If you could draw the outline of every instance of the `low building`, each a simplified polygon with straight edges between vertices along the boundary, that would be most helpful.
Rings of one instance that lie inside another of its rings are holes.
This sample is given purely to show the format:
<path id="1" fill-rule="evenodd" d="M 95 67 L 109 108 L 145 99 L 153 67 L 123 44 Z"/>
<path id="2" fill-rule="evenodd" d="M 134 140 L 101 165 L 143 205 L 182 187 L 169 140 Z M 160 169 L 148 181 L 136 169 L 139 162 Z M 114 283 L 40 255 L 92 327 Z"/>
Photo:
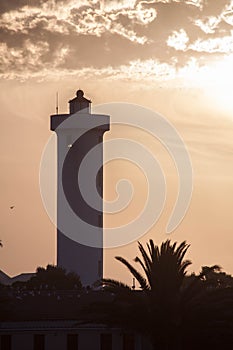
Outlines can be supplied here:
<path id="1" fill-rule="evenodd" d="M 92 315 L 96 316 L 96 311 L 93 311 L 92 305 L 107 303 L 111 303 L 115 297 L 111 293 L 107 293 L 103 291 L 69 290 L 64 291 L 48 290 L 15 290 L 11 287 L 3 288 L 0 292 L 0 350 L 110 350 L 149 350 L 150 348 L 147 342 L 141 335 L 126 331 L 118 327 L 110 327 L 104 324 L 91 323 Z"/>
<path id="2" fill-rule="evenodd" d="M 26 282 L 32 277 L 36 274 L 34 273 L 22 273 L 18 275 L 11 277 L 5 273 L 1 270 L 0 271 L 0 284 L 7 285 L 11 285 L 16 282 Z"/>
<path id="3" fill-rule="evenodd" d="M 0 324 L 1 344 L 0 350 L 145 350 L 149 349 L 145 341 L 141 336 L 130 333 L 126 333 L 118 328 L 109 328 L 105 325 L 79 324 L 73 320 L 52 320 L 48 321 L 37 321 L 15 322 L 3 322 Z"/>

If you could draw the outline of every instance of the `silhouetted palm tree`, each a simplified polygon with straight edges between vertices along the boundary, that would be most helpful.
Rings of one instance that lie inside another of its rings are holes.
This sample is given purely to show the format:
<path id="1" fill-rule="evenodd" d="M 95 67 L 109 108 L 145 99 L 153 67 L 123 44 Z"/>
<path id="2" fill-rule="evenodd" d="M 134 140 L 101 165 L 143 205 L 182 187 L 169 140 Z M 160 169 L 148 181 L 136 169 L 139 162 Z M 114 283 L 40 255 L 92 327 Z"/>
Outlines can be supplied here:
<path id="1" fill-rule="evenodd" d="M 125 265 L 140 285 L 141 291 L 134 291 L 127 285 L 112 279 L 103 279 L 105 290 L 110 291 L 115 297 L 111 303 L 99 305 L 99 314 L 95 320 L 105 322 L 111 325 L 118 325 L 125 329 L 136 331 L 149 338 L 154 349 L 195 349 L 199 347 L 207 349 L 223 348 L 229 348 L 233 342 L 233 296 L 232 289 L 211 290 L 207 289 L 200 276 L 196 276 L 187 283 L 185 279 L 187 268 L 192 262 L 183 259 L 189 247 L 184 241 L 179 245 L 168 240 L 162 244 L 160 248 L 151 240 L 147 244 L 147 252 L 141 243 L 137 243 L 142 257 L 135 257 L 135 262 L 141 266 L 143 274 L 125 259 L 121 257 L 115 258 Z"/>

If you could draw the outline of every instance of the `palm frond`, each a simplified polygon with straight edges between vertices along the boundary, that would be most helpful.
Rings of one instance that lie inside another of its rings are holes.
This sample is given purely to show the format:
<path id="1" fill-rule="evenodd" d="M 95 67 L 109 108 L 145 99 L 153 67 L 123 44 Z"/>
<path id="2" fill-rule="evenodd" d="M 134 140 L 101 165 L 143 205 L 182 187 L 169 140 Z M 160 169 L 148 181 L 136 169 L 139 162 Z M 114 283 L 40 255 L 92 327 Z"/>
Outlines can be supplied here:
<path id="1" fill-rule="evenodd" d="M 117 289 L 121 288 L 124 289 L 131 290 L 130 286 L 126 285 L 128 284 L 123 283 L 123 282 L 108 278 L 103 278 L 101 281 L 101 285 L 106 286 L 104 287 L 119 288 Z"/>
<path id="2" fill-rule="evenodd" d="M 135 269 L 127 260 L 121 257 L 117 256 L 116 259 L 125 265 L 136 279 L 140 285 L 141 289 L 146 290 L 150 289 L 149 288 L 149 287 L 146 280 L 142 275 L 142 274 Z"/>
<path id="3" fill-rule="evenodd" d="M 147 243 L 147 246 L 149 251 L 150 257 L 140 242 L 138 242 L 138 247 L 142 256 L 143 260 L 138 257 L 135 258 L 135 262 L 139 262 L 139 263 L 144 271 L 145 274 L 147 278 L 148 284 L 151 288 L 151 271 L 152 263 L 153 247 L 148 245 Z"/>

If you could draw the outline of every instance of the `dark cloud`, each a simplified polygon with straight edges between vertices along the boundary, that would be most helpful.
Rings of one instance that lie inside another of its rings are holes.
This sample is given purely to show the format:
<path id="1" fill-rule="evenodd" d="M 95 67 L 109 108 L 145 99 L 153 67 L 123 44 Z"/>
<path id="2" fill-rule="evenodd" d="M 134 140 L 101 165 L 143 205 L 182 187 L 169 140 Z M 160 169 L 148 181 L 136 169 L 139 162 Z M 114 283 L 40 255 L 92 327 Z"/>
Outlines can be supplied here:
<path id="1" fill-rule="evenodd" d="M 28 4 L 28 1 L 24 0 L 14 0 L 10 1 L 6 0 L 2 0 L 0 3 L 0 14 L 3 13 L 8 12 L 13 10 L 18 9 Z"/>
<path id="2" fill-rule="evenodd" d="M 3 13 L 11 11 L 20 9 L 24 6 L 32 6 L 39 7 L 44 3 L 48 2 L 48 0 L 9 0 L 11 1 L 5 0 L 1 0 L 0 3 L 0 14 Z M 62 0 L 57 0 L 60 1 Z"/>
<path id="3" fill-rule="evenodd" d="M 6 57 L 4 62 L 3 70 L 15 71 L 23 69 L 22 62 L 29 68 L 35 70 L 43 67 L 64 68 L 73 70 L 88 67 L 99 69 L 109 66 L 116 67 L 127 64 L 131 61 L 139 59 L 144 60 L 155 59 L 161 62 L 170 63 L 176 58 L 178 66 L 185 65 L 191 57 L 195 57 L 201 61 L 204 54 L 208 57 L 209 53 L 198 52 L 193 44 L 198 40 L 206 40 L 217 37 L 223 37 L 231 34 L 231 25 L 222 20 L 208 33 L 203 30 L 202 25 L 203 20 L 208 27 L 208 16 L 220 16 L 225 8 L 229 1 L 224 0 L 204 2 L 203 9 L 183 2 L 173 2 L 165 3 L 158 1 L 154 3 L 148 3 L 144 1 L 138 1 L 134 9 L 122 6 L 118 3 L 114 10 L 112 2 L 105 2 L 105 6 L 112 6 L 106 13 L 99 3 L 93 6 L 89 5 L 75 7 L 75 3 L 61 16 L 54 10 L 48 10 L 42 5 L 50 1 L 36 1 L 15 0 L 10 2 L 1 2 L 0 11 L 4 13 L 1 18 L 0 41 L 7 45 L 2 47 L 6 52 L 6 47 L 10 50 L 16 49 L 17 51 Z M 185 32 L 190 41 L 186 45 L 192 46 L 192 50 L 169 46 L 167 42 L 168 38 L 181 30 Z M 9 22 L 10 11 L 19 9 L 28 4 L 34 7 L 33 12 L 27 13 L 19 10 Z M 156 11 L 156 17 L 154 11 L 154 18 L 150 19 L 150 14 L 147 10 Z M 57 7 L 60 1 L 55 1 Z M 7 65 L 7 57 L 9 58 L 9 65 Z M 59 9 L 64 10 L 65 6 Z M 38 45 L 38 49 L 34 46 Z"/>
<path id="4" fill-rule="evenodd" d="M 222 13 L 222 12 L 225 7 L 230 5 L 231 1 L 229 0 L 205 0 L 203 3 L 203 8 L 201 12 L 203 16 L 217 16 Z"/>

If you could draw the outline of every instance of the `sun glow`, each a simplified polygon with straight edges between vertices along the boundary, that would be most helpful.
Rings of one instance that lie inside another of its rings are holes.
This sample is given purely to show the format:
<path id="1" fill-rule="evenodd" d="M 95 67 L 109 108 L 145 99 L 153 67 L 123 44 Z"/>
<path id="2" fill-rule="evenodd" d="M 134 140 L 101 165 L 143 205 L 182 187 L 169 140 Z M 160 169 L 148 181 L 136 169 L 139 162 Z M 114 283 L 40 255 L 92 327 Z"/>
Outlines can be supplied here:
<path id="1" fill-rule="evenodd" d="M 206 96 L 211 98 L 211 100 L 216 106 L 224 110 L 233 112 L 233 74 L 232 76 L 233 68 L 233 55 L 230 55 L 210 66 L 209 68 L 203 76 L 202 81 L 204 85 L 206 84 L 205 92 Z"/>
<path id="2" fill-rule="evenodd" d="M 213 62 L 207 63 L 201 67 L 195 59 L 190 60 L 189 64 L 180 70 L 178 74 L 182 79 L 186 81 L 187 86 L 192 87 L 199 87 L 203 92 L 203 94 L 212 105 L 213 106 L 224 111 L 233 113 L 233 53 Z"/>

